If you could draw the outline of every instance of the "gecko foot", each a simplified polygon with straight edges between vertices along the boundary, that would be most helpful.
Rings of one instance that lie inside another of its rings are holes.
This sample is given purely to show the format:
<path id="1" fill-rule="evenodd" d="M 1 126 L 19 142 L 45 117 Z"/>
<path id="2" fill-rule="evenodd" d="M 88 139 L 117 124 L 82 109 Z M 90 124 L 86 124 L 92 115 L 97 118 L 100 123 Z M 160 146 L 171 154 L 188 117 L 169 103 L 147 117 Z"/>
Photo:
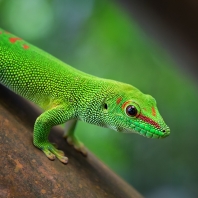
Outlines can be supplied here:
<path id="1" fill-rule="evenodd" d="M 66 137 L 68 144 L 72 145 L 73 147 L 74 145 L 74 148 L 85 156 L 87 156 L 87 151 L 83 143 L 79 141 L 77 137 L 73 136 L 70 136 Z"/>
<path id="2" fill-rule="evenodd" d="M 63 151 L 56 149 L 54 145 L 50 143 L 45 143 L 45 145 L 40 148 L 50 160 L 55 160 L 55 158 L 58 158 L 62 163 L 66 164 L 68 162 L 68 158 L 65 156 Z"/>

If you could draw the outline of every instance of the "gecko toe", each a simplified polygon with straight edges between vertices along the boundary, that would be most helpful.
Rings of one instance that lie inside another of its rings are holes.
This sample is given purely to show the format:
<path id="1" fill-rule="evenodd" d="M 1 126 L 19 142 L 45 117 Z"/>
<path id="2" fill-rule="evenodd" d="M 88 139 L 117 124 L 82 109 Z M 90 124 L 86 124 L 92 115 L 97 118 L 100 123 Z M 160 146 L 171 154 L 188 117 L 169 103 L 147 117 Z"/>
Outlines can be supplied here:
<path id="1" fill-rule="evenodd" d="M 45 143 L 44 146 L 43 146 L 40 148 L 48 158 L 48 159 L 53 160 L 55 160 L 55 158 L 59 159 L 62 163 L 66 164 L 68 162 L 68 158 L 67 158 L 62 150 L 57 150 L 59 149 L 55 148 L 54 144 L 52 144 L 48 142 L 49 143 Z"/>
<path id="2" fill-rule="evenodd" d="M 55 160 L 55 155 L 47 149 L 42 149 L 43 153 L 44 152 L 48 159 L 53 160 L 51 161 Z"/>

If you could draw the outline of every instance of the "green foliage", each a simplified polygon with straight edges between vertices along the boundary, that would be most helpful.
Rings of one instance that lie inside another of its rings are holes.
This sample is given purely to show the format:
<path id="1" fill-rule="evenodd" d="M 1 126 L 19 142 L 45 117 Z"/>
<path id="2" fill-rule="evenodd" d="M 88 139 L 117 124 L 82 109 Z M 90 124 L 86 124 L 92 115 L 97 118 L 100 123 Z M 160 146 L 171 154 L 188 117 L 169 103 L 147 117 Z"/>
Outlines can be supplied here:
<path id="1" fill-rule="evenodd" d="M 53 10 L 51 6 L 48 2 L 47 0 L 33 0 L 35 1 L 27 0 L 7 0 L 3 2 L 3 6 L 2 12 L 1 14 L 4 20 L 2 21 L 2 25 L 3 25 L 9 29 L 16 34 L 18 34 L 25 39 L 33 40 L 45 36 L 51 31 L 54 24 L 53 17 Z"/>

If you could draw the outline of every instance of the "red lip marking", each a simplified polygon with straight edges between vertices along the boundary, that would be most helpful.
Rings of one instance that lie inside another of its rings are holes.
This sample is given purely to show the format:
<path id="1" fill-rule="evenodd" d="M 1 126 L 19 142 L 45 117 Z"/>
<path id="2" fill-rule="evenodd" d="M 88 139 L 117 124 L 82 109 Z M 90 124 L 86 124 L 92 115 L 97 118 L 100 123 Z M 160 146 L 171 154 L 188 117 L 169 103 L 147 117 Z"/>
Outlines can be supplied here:
<path id="1" fill-rule="evenodd" d="M 136 118 L 142 119 L 141 120 L 150 124 L 154 126 L 159 129 L 160 129 L 160 128 L 159 124 L 154 121 L 151 119 L 141 114 Z"/>

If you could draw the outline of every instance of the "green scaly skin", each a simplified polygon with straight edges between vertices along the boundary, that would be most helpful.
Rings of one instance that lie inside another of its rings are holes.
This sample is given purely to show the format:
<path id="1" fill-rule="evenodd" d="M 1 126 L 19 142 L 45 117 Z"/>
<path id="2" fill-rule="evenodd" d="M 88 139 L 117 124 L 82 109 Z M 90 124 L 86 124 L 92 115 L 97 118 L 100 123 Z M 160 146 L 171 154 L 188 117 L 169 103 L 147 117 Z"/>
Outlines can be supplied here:
<path id="1" fill-rule="evenodd" d="M 34 127 L 33 140 L 34 145 L 43 151 L 48 158 L 52 160 L 56 157 L 63 163 L 67 163 L 68 159 L 63 152 L 57 149 L 53 144 L 49 142 L 48 137 L 50 130 L 53 126 L 68 122 L 67 129 L 65 136 L 70 144 L 73 144 L 75 148 L 85 154 L 87 153 L 83 145 L 74 134 L 76 120 L 79 120 L 100 126 L 110 128 L 119 132 L 126 132 L 130 133 L 134 132 L 149 138 L 164 138 L 170 134 L 170 130 L 163 120 L 157 109 L 155 99 L 149 95 L 145 95 L 136 88 L 130 85 L 115 81 L 96 77 L 82 72 L 64 63 L 45 52 L 17 37 L 1 29 L 0 30 L 0 83 L 7 87 L 18 94 L 40 106 L 44 111 L 36 120 Z"/>

